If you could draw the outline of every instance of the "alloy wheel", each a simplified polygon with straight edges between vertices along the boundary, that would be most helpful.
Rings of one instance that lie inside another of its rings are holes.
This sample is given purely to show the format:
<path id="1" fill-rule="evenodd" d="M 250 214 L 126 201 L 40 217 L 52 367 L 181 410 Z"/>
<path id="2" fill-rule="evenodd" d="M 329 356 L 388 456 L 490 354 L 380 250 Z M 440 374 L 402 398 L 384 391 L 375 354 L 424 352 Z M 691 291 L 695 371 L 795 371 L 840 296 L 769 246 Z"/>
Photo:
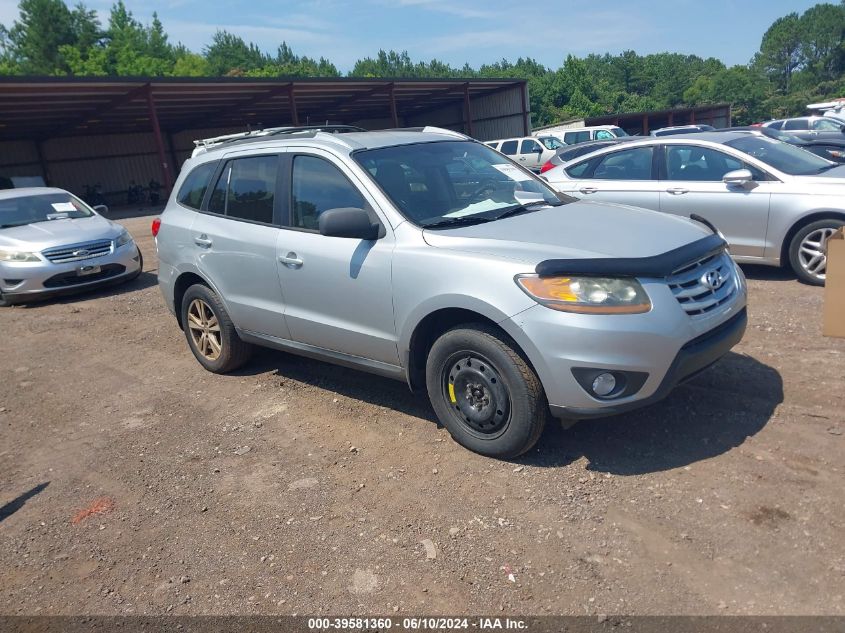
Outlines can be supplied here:
<path id="1" fill-rule="evenodd" d="M 204 300 L 196 298 L 190 303 L 187 313 L 187 323 L 193 344 L 199 353 L 209 361 L 214 361 L 218 359 L 222 351 L 222 339 L 220 326 L 217 318 L 210 306 Z"/>
<path id="2" fill-rule="evenodd" d="M 805 236 L 799 247 L 799 257 L 800 265 L 810 274 L 820 279 L 825 279 L 826 263 L 826 257 L 823 250 L 825 242 L 837 229 L 830 227 L 824 227 L 812 231 Z"/>

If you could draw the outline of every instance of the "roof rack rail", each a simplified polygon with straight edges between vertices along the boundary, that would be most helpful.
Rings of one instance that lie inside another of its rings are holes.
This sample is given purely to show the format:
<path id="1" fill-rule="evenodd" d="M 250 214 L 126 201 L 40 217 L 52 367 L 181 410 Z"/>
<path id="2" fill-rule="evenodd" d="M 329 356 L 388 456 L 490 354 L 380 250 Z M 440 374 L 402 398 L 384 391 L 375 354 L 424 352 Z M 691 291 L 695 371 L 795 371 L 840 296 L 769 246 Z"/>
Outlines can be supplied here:
<path id="1" fill-rule="evenodd" d="M 302 133 L 309 133 L 325 132 L 335 134 L 353 132 L 365 132 L 364 128 L 348 125 L 323 125 L 297 126 L 290 126 L 267 128 L 202 139 L 194 140 L 195 147 L 192 156 L 199 154 L 224 144 L 262 137 Z"/>

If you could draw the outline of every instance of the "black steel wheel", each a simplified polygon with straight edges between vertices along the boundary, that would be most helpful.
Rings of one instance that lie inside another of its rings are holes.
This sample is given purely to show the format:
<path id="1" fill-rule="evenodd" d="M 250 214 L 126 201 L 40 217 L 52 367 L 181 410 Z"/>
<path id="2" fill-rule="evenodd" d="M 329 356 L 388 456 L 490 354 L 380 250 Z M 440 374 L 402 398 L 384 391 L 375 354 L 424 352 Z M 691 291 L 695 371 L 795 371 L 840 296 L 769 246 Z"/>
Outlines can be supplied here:
<path id="1" fill-rule="evenodd" d="M 517 345 L 503 331 L 484 323 L 471 323 L 455 327 L 442 334 L 432 345 L 426 364 L 426 380 L 429 397 L 438 418 L 458 443 L 480 454 L 506 459 L 518 456 L 534 446 L 541 435 L 549 414 L 548 405 L 539 379 Z"/>

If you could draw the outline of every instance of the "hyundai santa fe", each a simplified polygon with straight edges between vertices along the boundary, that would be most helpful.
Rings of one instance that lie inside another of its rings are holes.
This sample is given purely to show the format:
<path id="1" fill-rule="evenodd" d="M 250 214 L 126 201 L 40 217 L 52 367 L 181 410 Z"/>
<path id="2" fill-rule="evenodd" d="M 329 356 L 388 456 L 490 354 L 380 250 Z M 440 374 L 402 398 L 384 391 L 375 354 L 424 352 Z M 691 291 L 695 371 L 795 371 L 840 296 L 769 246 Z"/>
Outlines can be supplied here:
<path id="1" fill-rule="evenodd" d="M 542 180 L 496 151 L 459 133 L 433 128 L 335 134 L 309 131 L 237 137 L 204 145 L 187 161 L 165 210 L 152 224 L 159 255 L 159 286 L 197 361 L 210 372 L 226 373 L 246 363 L 254 345 L 267 346 L 407 381 L 413 391 L 426 391 L 438 418 L 460 444 L 485 455 L 510 459 L 535 445 L 549 416 L 580 419 L 621 413 L 663 398 L 675 385 L 715 362 L 742 338 L 746 325 L 746 286 L 721 237 L 701 222 L 614 204 L 583 202 L 556 192 Z"/>

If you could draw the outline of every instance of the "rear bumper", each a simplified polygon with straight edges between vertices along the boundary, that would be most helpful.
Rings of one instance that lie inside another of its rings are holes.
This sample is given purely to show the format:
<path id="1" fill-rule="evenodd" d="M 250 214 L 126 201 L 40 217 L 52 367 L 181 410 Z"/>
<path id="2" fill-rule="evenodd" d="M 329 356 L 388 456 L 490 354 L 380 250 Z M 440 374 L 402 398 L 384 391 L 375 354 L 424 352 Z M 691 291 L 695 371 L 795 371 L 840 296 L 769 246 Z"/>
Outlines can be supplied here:
<path id="1" fill-rule="evenodd" d="M 679 384 L 691 378 L 716 362 L 731 350 L 743 337 L 747 324 L 747 312 L 744 307 L 740 312 L 715 328 L 687 342 L 678 352 L 656 391 L 651 395 L 645 398 L 600 408 L 580 408 L 552 405 L 551 408 L 553 416 L 561 418 L 580 419 L 613 415 L 619 414 L 652 404 L 664 398 Z"/>

